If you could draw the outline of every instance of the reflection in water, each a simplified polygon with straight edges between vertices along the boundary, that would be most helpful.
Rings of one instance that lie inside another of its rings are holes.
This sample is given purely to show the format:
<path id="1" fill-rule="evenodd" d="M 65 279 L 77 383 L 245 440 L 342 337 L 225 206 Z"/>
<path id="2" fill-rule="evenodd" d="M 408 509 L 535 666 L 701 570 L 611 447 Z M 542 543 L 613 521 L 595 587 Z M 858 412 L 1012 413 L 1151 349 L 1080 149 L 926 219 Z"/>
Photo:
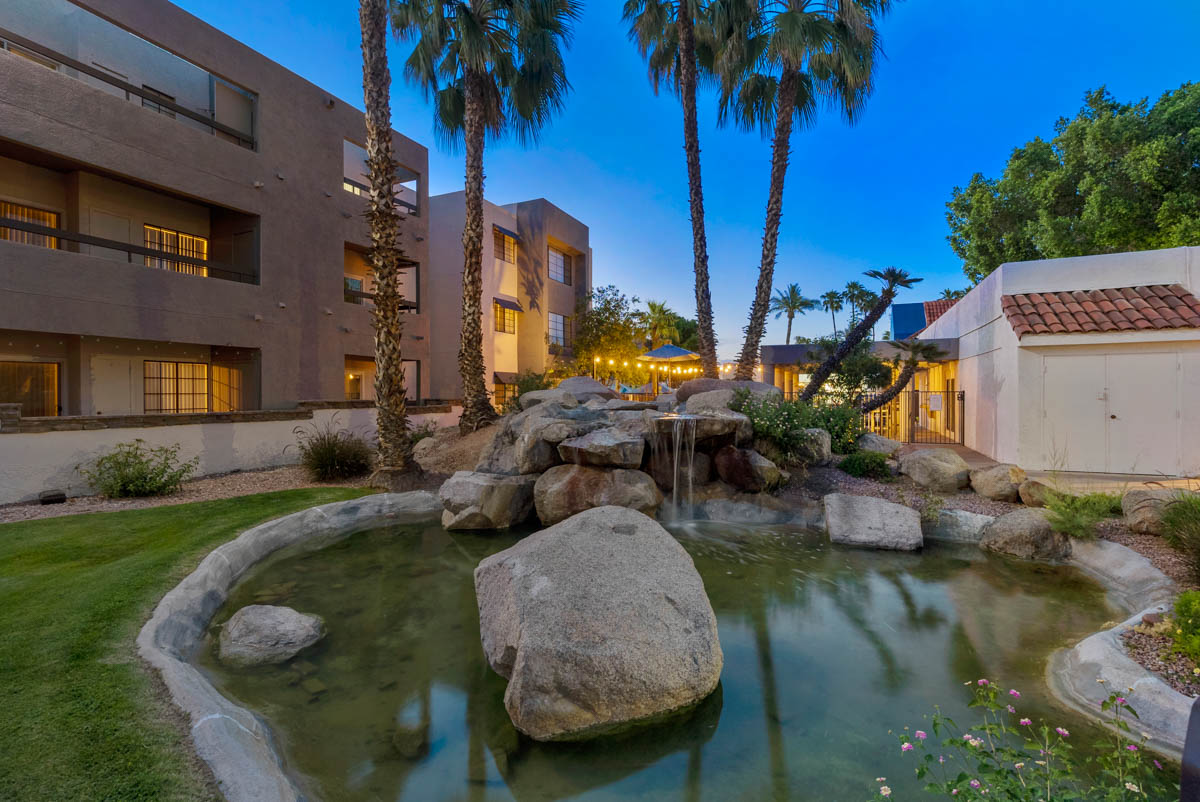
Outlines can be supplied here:
<path id="1" fill-rule="evenodd" d="M 668 721 L 618 737 L 578 744 L 537 744 L 516 733 L 503 706 L 504 681 L 487 667 L 480 644 L 472 572 L 480 559 L 517 541 L 514 535 L 447 534 L 438 527 L 380 530 L 359 534 L 318 552 L 286 552 L 255 571 L 236 591 L 217 623 L 247 603 L 279 603 L 324 616 L 330 633 L 320 645 L 285 665 L 239 670 L 219 666 L 208 649 L 199 660 L 224 692 L 265 716 L 278 737 L 289 768 L 314 798 L 363 800 L 748 799 L 864 799 L 880 775 L 899 792 L 915 790 L 911 762 L 902 759 L 888 730 L 915 725 L 934 704 L 967 721 L 965 681 L 986 675 L 1023 690 L 1022 711 L 1085 733 L 1090 729 L 1073 715 L 1050 708 L 1042 677 L 1045 657 L 1053 649 L 1098 628 L 1110 615 L 1099 588 L 1071 570 L 991 559 L 974 548 L 934 547 L 917 554 L 848 550 L 796 528 L 686 523 L 672 529 L 693 556 L 714 606 L 726 661 L 721 684 L 708 700 Z"/>

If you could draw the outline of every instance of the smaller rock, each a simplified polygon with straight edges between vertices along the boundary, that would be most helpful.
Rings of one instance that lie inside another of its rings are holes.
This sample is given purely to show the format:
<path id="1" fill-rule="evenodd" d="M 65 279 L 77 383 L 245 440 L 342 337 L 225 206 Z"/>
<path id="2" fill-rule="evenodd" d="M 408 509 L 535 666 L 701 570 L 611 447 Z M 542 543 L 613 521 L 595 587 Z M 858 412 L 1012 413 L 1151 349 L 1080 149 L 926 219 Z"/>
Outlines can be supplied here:
<path id="1" fill-rule="evenodd" d="M 565 379 L 559 383 L 557 389 L 571 393 L 580 401 L 585 401 L 591 398 L 613 399 L 619 398 L 619 394 L 604 384 L 587 376 L 576 376 Z"/>
<path id="2" fill-rule="evenodd" d="M 686 409 L 689 414 L 700 414 L 712 411 L 724 412 L 729 409 L 734 396 L 733 389 L 726 388 L 692 394 L 686 401 Z"/>
<path id="3" fill-rule="evenodd" d="M 579 437 L 564 440 L 558 444 L 558 453 L 563 462 L 573 464 L 599 467 L 638 468 L 642 463 L 645 441 L 641 435 L 627 433 L 615 428 L 607 428 L 594 431 Z"/>
<path id="4" fill-rule="evenodd" d="M 1125 492 L 1122 498 L 1122 509 L 1126 523 L 1132 531 L 1143 534 L 1161 535 L 1164 529 L 1163 516 L 1167 508 L 1175 503 L 1185 495 L 1193 495 L 1189 491 L 1178 489 L 1132 489 Z"/>
<path id="5" fill-rule="evenodd" d="M 860 436 L 856 442 L 857 448 L 864 451 L 878 452 L 890 457 L 898 450 L 902 447 L 902 443 L 882 436 L 874 433 L 869 432 Z"/>
<path id="6" fill-rule="evenodd" d="M 967 486 L 970 480 L 970 470 L 965 460 L 953 450 L 941 448 L 919 450 L 899 457 L 901 473 L 909 476 L 917 484 L 935 491 L 952 493 Z"/>
<path id="7" fill-rule="evenodd" d="M 618 411 L 626 411 L 657 410 L 657 403 L 650 401 L 636 401 L 621 399 L 610 399 L 605 402 L 604 407 L 609 410 Z"/>
<path id="8" fill-rule="evenodd" d="M 924 546 L 920 515 L 916 510 L 878 498 L 838 493 L 826 495 L 823 499 L 826 529 L 832 542 L 845 545 L 894 550 L 914 550 Z"/>
<path id="9" fill-rule="evenodd" d="M 984 550 L 1010 555 L 1024 559 L 1053 560 L 1065 559 L 1071 552 L 1071 543 L 1069 537 L 1052 529 L 1044 509 L 1020 509 L 1001 516 L 985 527 L 980 545 Z"/>
<path id="10" fill-rule="evenodd" d="M 578 406 L 578 401 L 572 393 L 558 388 L 551 389 L 530 391 L 521 395 L 518 400 L 521 409 L 526 410 L 538 404 L 549 401 L 556 402 L 568 409 Z"/>
<path id="11" fill-rule="evenodd" d="M 977 494 L 989 499 L 1011 502 L 1015 502 L 1019 497 L 1019 486 L 1027 480 L 1025 472 L 1015 464 L 999 464 L 985 468 L 970 471 L 969 478 L 971 487 Z"/>
<path id="12" fill-rule="evenodd" d="M 782 391 L 778 387 L 760 382 L 745 380 L 736 380 L 700 378 L 683 382 L 675 392 L 679 402 L 687 402 L 695 395 L 716 390 L 748 389 L 753 395 L 782 395 Z"/>
<path id="13" fill-rule="evenodd" d="M 832 439 L 829 432 L 820 428 L 808 428 L 803 431 L 808 435 L 807 440 L 800 449 L 798 456 L 799 460 L 802 464 L 819 466 L 829 464 L 832 458 Z"/>
<path id="14" fill-rule="evenodd" d="M 287 607 L 253 604 L 239 609 L 222 628 L 219 637 L 219 657 L 222 662 L 235 666 L 247 666 L 282 663 L 319 641 L 325 634 L 324 622 L 320 616 L 303 614 Z"/>
<path id="15" fill-rule="evenodd" d="M 1155 626 L 1159 624 L 1163 621 L 1163 616 L 1158 613 L 1147 613 L 1142 616 L 1142 623 L 1147 626 Z"/>
<path id="16" fill-rule="evenodd" d="M 448 530 L 485 530 L 506 528 L 519 525 L 529 518 L 533 510 L 533 491 L 537 475 L 502 475 L 465 471 L 459 471 L 444 483 L 438 493 L 444 507 L 442 526 Z"/>
<path id="17" fill-rule="evenodd" d="M 586 399 L 583 405 L 586 409 L 597 411 L 606 409 L 608 401 L 613 400 L 598 396 L 594 396 Z"/>
<path id="18" fill-rule="evenodd" d="M 962 510 L 943 509 L 938 512 L 937 521 L 922 521 L 923 535 L 929 539 L 957 542 L 979 543 L 983 537 L 984 528 L 996 519 L 992 516 L 977 514 Z"/>
<path id="19" fill-rule="evenodd" d="M 427 728 L 419 726 L 411 727 L 404 725 L 398 725 L 392 734 L 392 744 L 397 753 L 408 760 L 416 760 L 422 757 L 427 753 L 429 748 Z"/>
<path id="20" fill-rule="evenodd" d="M 773 489 L 780 486 L 785 482 L 784 473 L 771 461 L 751 449 L 741 449 L 734 446 L 725 446 L 714 454 L 714 463 L 721 480 L 741 490 L 755 493 Z"/>
<path id="21" fill-rule="evenodd" d="M 1029 507 L 1034 508 L 1044 507 L 1050 494 L 1056 492 L 1051 486 L 1039 480 L 1033 479 L 1027 479 L 1018 487 L 1018 494 L 1022 503 Z"/>
<path id="22" fill-rule="evenodd" d="M 746 415 L 730 410 L 710 410 L 697 417 L 695 435 L 697 444 L 711 440 L 724 439 L 738 445 L 748 444 L 753 439 L 753 425 Z M 718 444 L 708 443 L 707 447 L 711 448 Z M 659 420 L 670 421 L 669 416 Z M 661 430 L 665 424 L 658 424 Z"/>

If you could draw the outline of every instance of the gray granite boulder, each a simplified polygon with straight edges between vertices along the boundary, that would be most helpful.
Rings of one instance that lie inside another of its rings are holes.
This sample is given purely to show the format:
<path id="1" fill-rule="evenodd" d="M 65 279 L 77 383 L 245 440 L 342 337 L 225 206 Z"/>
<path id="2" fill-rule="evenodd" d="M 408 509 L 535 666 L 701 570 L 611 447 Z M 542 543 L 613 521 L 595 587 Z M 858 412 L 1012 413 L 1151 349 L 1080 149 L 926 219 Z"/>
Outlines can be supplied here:
<path id="1" fill-rule="evenodd" d="M 775 386 L 756 381 L 700 378 L 683 382 L 677 389 L 675 394 L 679 402 L 687 402 L 695 395 L 716 390 L 748 389 L 754 395 L 773 395 L 782 396 L 782 391 Z"/>
<path id="2" fill-rule="evenodd" d="M 740 490 L 755 493 L 773 489 L 780 486 L 786 482 L 786 474 L 767 458 L 750 449 L 743 449 L 730 445 L 722 448 L 714 454 L 713 461 L 717 473 L 721 480 Z"/>
<path id="3" fill-rule="evenodd" d="M 938 512 L 937 520 L 933 521 L 921 520 L 924 537 L 928 539 L 955 542 L 978 543 L 982 540 L 984 529 L 996 519 L 992 516 L 979 514 L 963 510 L 943 509 Z"/>
<path id="4" fill-rule="evenodd" d="M 521 524 L 529 518 L 533 511 L 533 490 L 537 475 L 502 475 L 463 471 L 459 471 L 442 484 L 438 494 L 445 508 L 442 517 L 442 526 L 448 530 L 501 529 Z"/>
<path id="5" fill-rule="evenodd" d="M 503 419 L 500 430 L 481 455 L 475 471 L 511 475 L 539 473 L 559 463 L 557 445 L 562 441 L 606 426 L 607 422 L 603 413 L 577 407 L 569 408 L 555 401 L 544 401 L 521 412 Z"/>
<path id="6" fill-rule="evenodd" d="M 689 397 L 685 404 L 686 411 L 690 414 L 700 414 L 712 411 L 722 412 L 729 409 L 734 396 L 734 391 L 730 388 L 724 388 L 694 394 Z"/>
<path id="7" fill-rule="evenodd" d="M 619 398 L 619 394 L 606 385 L 596 380 L 586 376 L 576 376 L 565 379 L 559 383 L 557 390 L 572 393 L 579 401 L 586 401 L 593 398 L 610 399 Z"/>
<path id="8" fill-rule="evenodd" d="M 606 428 L 596 430 L 582 436 L 564 440 L 558 444 L 558 454 L 564 463 L 600 467 L 637 468 L 641 465 L 645 448 L 645 439 L 639 434 L 627 433 L 615 428 Z"/>
<path id="9" fill-rule="evenodd" d="M 1144 534 L 1161 535 L 1164 529 L 1163 516 L 1168 507 L 1174 504 L 1184 495 L 1192 495 L 1189 491 L 1178 489 L 1130 489 L 1122 495 L 1122 509 L 1126 523 L 1132 531 Z"/>
<path id="10" fill-rule="evenodd" d="M 320 616 L 304 614 L 284 606 L 248 605 L 238 610 L 222 627 L 219 638 L 219 659 L 228 665 L 247 666 L 282 663 L 294 657 L 297 653 L 319 641 L 325 634 L 324 622 Z"/>
<path id="11" fill-rule="evenodd" d="M 676 469 L 672 452 L 666 448 L 660 448 L 652 452 L 646 468 L 658 486 L 665 492 L 671 492 L 674 487 Z M 678 466 L 680 482 L 686 487 L 690 476 L 693 491 L 708 482 L 712 474 L 712 461 L 709 455 L 701 451 L 694 451 L 690 464 L 685 460 Z"/>
<path id="12" fill-rule="evenodd" d="M 545 525 L 552 525 L 586 510 L 606 505 L 625 507 L 653 516 L 664 499 L 653 479 L 647 474 L 637 470 L 619 469 L 612 470 L 576 465 L 559 465 L 548 470 L 539 477 L 534 486 L 534 502 L 539 520 Z"/>
<path id="13" fill-rule="evenodd" d="M 838 493 L 825 495 L 823 499 L 825 523 L 831 542 L 846 545 L 889 550 L 915 550 L 924 546 L 920 515 L 916 510 L 878 498 Z"/>
<path id="14" fill-rule="evenodd" d="M 491 668 L 508 680 L 503 702 L 516 728 L 536 740 L 575 740 L 591 737 L 694 705 L 716 689 L 723 663 L 715 616 L 691 557 L 667 531 L 649 517 L 629 509 L 609 506 L 588 510 L 526 538 L 513 547 L 485 558 L 474 571 L 483 650 Z"/>
<path id="15" fill-rule="evenodd" d="M 1023 469 L 1013 464 L 998 464 L 993 466 L 970 471 L 969 477 L 972 490 L 979 495 L 989 499 L 1012 502 L 1016 502 L 1019 497 L 1019 486 L 1028 479 Z"/>
<path id="16" fill-rule="evenodd" d="M 610 410 L 621 411 L 657 410 L 658 406 L 657 402 L 651 401 L 635 401 L 618 398 L 619 399 L 610 399 L 605 402 L 604 407 Z"/>
<path id="17" fill-rule="evenodd" d="M 856 442 L 858 450 L 881 453 L 887 456 L 891 456 L 902 447 L 902 443 L 882 436 L 874 433 L 869 432 L 860 436 Z"/>
<path id="18" fill-rule="evenodd" d="M 753 438 L 753 427 L 749 418 L 743 414 L 728 409 L 724 410 L 708 410 L 697 417 L 695 435 L 697 443 L 723 439 L 738 445 L 748 444 Z M 661 420 L 670 421 L 670 415 Z M 660 431 L 666 424 L 660 422 Z M 709 443 L 709 448 L 714 444 Z"/>
<path id="19" fill-rule="evenodd" d="M 572 393 L 558 388 L 550 389 L 529 391 L 521 395 L 518 400 L 521 409 L 526 410 L 538 404 L 548 401 L 552 401 L 560 404 L 565 408 L 572 408 L 578 405 L 578 401 Z"/>
<path id="20" fill-rule="evenodd" d="M 1031 508 L 1044 507 L 1050 494 L 1056 492 L 1052 486 L 1039 480 L 1033 479 L 1025 479 L 1018 488 L 1018 495 L 1022 503 Z"/>
<path id="21" fill-rule="evenodd" d="M 829 464 L 832 458 L 832 439 L 829 432 L 820 428 L 810 428 L 803 430 L 807 436 L 805 443 L 801 447 L 797 456 L 799 462 L 805 465 L 814 465 L 819 466 Z"/>
<path id="22" fill-rule="evenodd" d="M 920 450 L 901 456 L 899 460 L 901 473 L 909 476 L 917 484 L 934 491 L 951 493 L 968 486 L 970 479 L 970 470 L 963 458 L 950 449 L 933 448 Z"/>
<path id="23" fill-rule="evenodd" d="M 1071 554 L 1071 542 L 1068 536 L 1053 530 L 1048 520 L 1044 509 L 1021 509 L 1000 516 L 985 527 L 980 545 L 985 550 L 1031 560 L 1063 560 Z"/>

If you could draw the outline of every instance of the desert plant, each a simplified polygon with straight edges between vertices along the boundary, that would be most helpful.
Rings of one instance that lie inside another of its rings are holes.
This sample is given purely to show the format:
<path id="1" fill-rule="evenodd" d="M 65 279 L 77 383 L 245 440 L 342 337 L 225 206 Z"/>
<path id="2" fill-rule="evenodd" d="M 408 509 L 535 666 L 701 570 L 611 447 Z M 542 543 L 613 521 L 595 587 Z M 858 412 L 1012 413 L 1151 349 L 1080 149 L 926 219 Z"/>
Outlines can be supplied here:
<path id="1" fill-rule="evenodd" d="M 110 498 L 116 498 L 164 495 L 177 492 L 185 480 L 191 476 L 198 464 L 198 456 L 183 462 L 178 461 L 179 444 L 148 449 L 142 439 L 136 439 L 131 442 L 119 443 L 109 452 L 99 457 L 88 466 L 78 466 L 79 472 L 98 493 Z"/>
<path id="2" fill-rule="evenodd" d="M 1181 593 L 1176 599 L 1174 611 L 1174 621 L 1175 627 L 1172 634 L 1176 650 L 1194 661 L 1200 661 L 1200 591 L 1192 590 Z"/>
<path id="3" fill-rule="evenodd" d="M 1080 496 L 1050 491 L 1047 495 L 1045 506 L 1047 511 L 1047 519 L 1054 530 L 1074 538 L 1088 540 L 1096 538 L 1096 525 L 1103 519 L 1111 515 L 1112 503 L 1109 494 L 1095 493 Z"/>
<path id="4" fill-rule="evenodd" d="M 883 453 L 867 451 L 858 451 L 844 457 L 838 465 L 840 469 L 851 476 L 884 480 L 892 478 L 891 471 L 887 464 L 887 458 Z"/>
<path id="5" fill-rule="evenodd" d="M 810 436 L 803 430 L 814 428 L 823 429 L 830 433 L 832 450 L 837 453 L 849 453 L 855 449 L 855 442 L 863 431 L 861 414 L 853 407 L 838 404 L 816 405 L 803 402 L 785 400 L 779 395 L 753 395 L 745 390 L 736 390 L 730 407 L 748 416 L 753 427 L 755 437 L 770 440 L 791 459 L 797 460 L 810 446 Z"/>
<path id="6" fill-rule="evenodd" d="M 1189 493 L 1180 492 L 1177 498 L 1165 508 L 1163 515 L 1163 531 L 1164 537 L 1170 545 L 1187 553 L 1191 560 L 1194 574 L 1200 579 L 1200 496 Z"/>
<path id="7" fill-rule="evenodd" d="M 332 418 L 323 426 L 314 426 L 309 429 L 299 426 L 294 429 L 302 465 L 314 481 L 329 481 L 347 479 L 363 475 L 370 471 L 372 464 L 372 449 L 362 436 L 347 430 L 336 428 L 336 418 Z"/>

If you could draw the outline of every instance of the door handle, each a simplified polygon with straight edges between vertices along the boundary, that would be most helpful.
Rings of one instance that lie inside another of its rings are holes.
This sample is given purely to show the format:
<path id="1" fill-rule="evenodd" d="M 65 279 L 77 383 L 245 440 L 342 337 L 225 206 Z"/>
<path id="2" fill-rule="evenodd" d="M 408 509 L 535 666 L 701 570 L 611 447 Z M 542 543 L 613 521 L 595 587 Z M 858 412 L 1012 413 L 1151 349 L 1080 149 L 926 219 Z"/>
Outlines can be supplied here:
<path id="1" fill-rule="evenodd" d="M 1114 419 L 1113 420 L 1117 419 L 1117 416 L 1114 414 L 1110 414 L 1110 419 Z"/>

